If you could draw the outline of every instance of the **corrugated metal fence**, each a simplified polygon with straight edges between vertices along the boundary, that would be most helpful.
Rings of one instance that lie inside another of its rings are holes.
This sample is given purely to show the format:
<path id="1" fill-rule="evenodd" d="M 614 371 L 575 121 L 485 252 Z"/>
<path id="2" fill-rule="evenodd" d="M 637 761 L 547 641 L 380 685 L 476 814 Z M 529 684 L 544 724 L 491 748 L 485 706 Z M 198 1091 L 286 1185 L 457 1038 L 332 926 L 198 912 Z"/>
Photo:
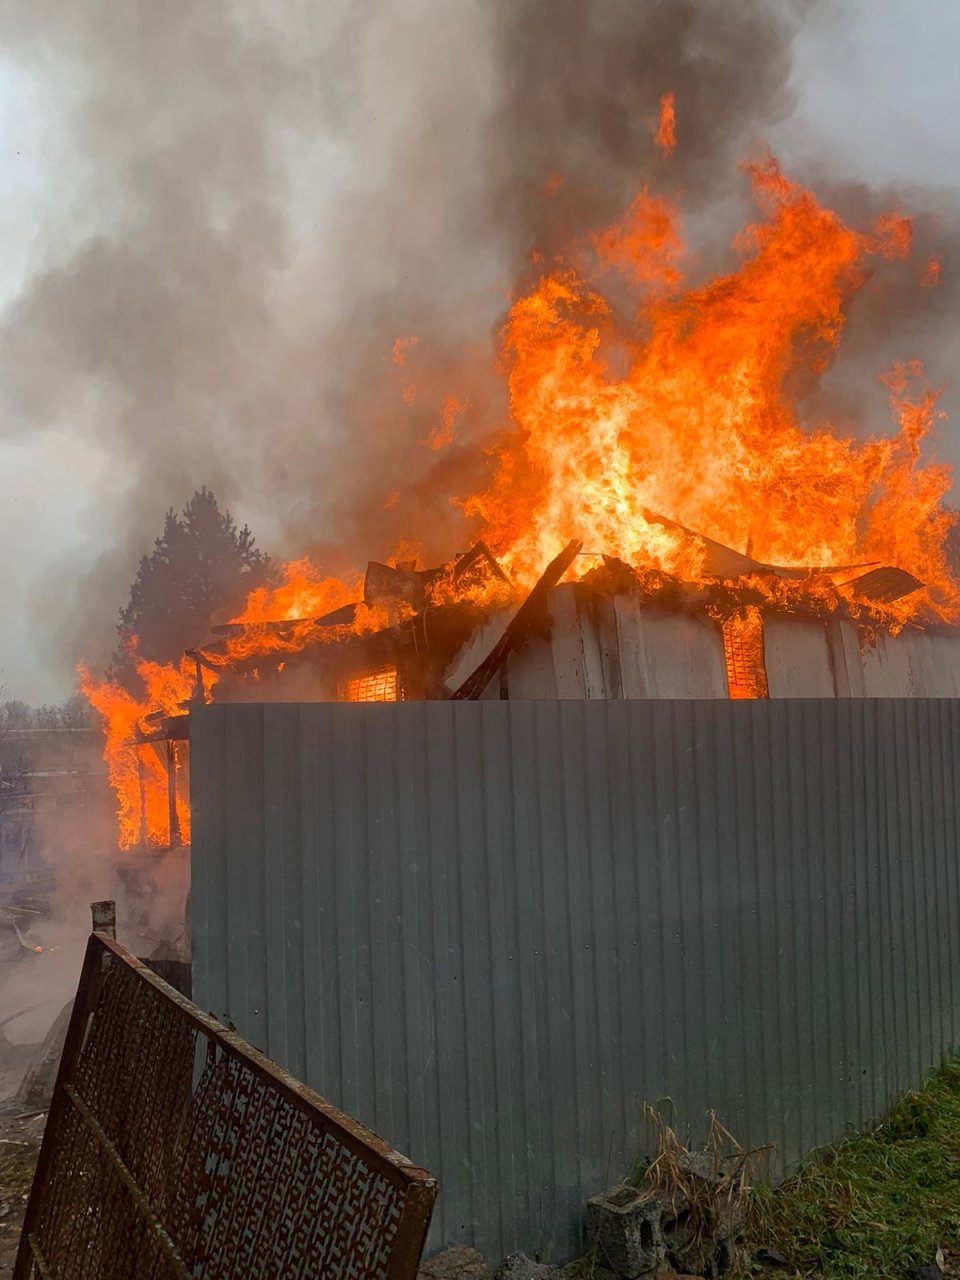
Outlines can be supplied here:
<path id="1" fill-rule="evenodd" d="M 192 715 L 194 957 L 197 999 L 307 1082 L 440 1176 L 431 1245 L 470 1241 L 493 1257 L 517 1246 L 559 1258 L 576 1252 L 583 1200 L 622 1175 L 642 1146 L 641 1101 L 670 1097 L 679 1120 L 697 1123 L 708 1106 L 748 1145 L 776 1141 L 780 1166 L 883 1110 L 958 1044 L 960 977 L 960 877 L 958 858 L 960 703 L 943 700 L 801 700 L 752 703 L 608 701 L 213 706 Z"/>

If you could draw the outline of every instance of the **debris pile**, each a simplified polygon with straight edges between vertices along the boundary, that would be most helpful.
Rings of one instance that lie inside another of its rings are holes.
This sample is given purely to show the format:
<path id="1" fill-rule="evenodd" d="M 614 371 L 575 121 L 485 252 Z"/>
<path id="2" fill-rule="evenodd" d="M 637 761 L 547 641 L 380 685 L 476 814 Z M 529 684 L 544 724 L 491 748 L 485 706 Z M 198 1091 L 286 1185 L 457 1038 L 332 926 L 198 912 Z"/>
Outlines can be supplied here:
<path id="1" fill-rule="evenodd" d="M 517 1252 L 508 1255 L 493 1274 L 493 1280 L 685 1280 L 686 1276 L 718 1280 L 730 1270 L 743 1239 L 747 1169 L 751 1153 L 722 1154 L 717 1147 L 718 1126 L 713 1127 L 707 1149 L 696 1151 L 682 1149 L 669 1129 L 663 1127 L 659 1156 L 646 1167 L 641 1185 L 621 1184 L 591 1198 L 586 1204 L 587 1255 L 561 1268 Z M 491 1280 L 491 1271 L 479 1251 L 455 1245 L 421 1264 L 417 1280 Z"/>
<path id="2" fill-rule="evenodd" d="M 676 1159 L 677 1180 L 670 1185 L 640 1187 L 620 1185 L 590 1199 L 587 1206 L 587 1231 L 591 1260 L 621 1280 L 658 1280 L 672 1271 L 715 1279 L 729 1270 L 745 1224 L 742 1200 L 742 1158 L 719 1159 L 712 1151 L 682 1152 Z"/>

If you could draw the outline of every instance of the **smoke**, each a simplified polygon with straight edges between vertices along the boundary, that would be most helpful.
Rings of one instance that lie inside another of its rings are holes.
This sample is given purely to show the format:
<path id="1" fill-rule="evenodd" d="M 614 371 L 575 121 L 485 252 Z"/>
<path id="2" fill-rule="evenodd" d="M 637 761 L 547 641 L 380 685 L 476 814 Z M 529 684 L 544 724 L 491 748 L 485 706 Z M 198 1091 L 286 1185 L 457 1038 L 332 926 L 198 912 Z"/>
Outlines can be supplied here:
<path id="1" fill-rule="evenodd" d="M 635 191 L 639 178 L 655 174 L 683 192 L 688 213 L 727 194 L 745 149 L 793 108 L 793 96 L 789 88 L 792 43 L 800 21 L 814 6 L 809 0 L 786 3 L 749 1 L 733 6 L 718 0 L 612 0 L 595 6 L 564 0 L 550 5 L 524 0 L 498 5 L 497 44 L 502 64 L 502 94 L 495 121 L 500 162 L 495 169 L 498 207 L 511 217 L 514 238 L 524 249 L 535 241 L 540 250 L 562 249 L 571 227 L 595 227 L 616 218 Z M 651 144 L 660 96 L 675 93 L 679 144 L 667 167 L 656 163 Z M 541 184 L 554 172 L 565 179 L 560 198 L 546 205 Z"/>
<path id="2" fill-rule="evenodd" d="M 485 447 L 506 419 L 502 385 L 493 372 L 494 334 L 533 247 L 549 255 L 575 234 L 616 217 L 640 180 L 665 181 L 716 244 L 728 238 L 724 214 L 738 190 L 737 161 L 792 109 L 790 48 L 814 0 L 607 0 L 590 6 L 577 0 L 383 0 L 373 7 L 337 0 L 318 7 L 253 0 L 78 1 L 10 0 L 0 8 L 1 45 L 44 103 L 48 159 L 37 157 L 44 197 L 24 283 L 0 319 L 0 433 L 23 441 L 56 432 L 91 443 L 107 457 L 109 482 L 90 486 L 89 520 L 106 530 L 106 545 L 64 560 L 38 589 L 35 608 L 46 635 L 52 606 L 71 620 L 56 639 L 58 658 L 98 660 L 112 646 L 116 609 L 168 506 L 180 506 L 204 482 L 281 555 L 320 549 L 332 571 L 388 553 L 398 540 L 416 533 L 425 556 L 444 556 L 463 545 L 468 533 L 449 495 L 476 489 L 492 466 Z M 676 93 L 678 144 L 668 168 L 652 144 L 659 96 Z M 431 449 L 451 396 L 456 400 L 451 445 Z M 396 362 L 397 337 L 416 337 Z"/>
<path id="3" fill-rule="evenodd" d="M 922 360 L 930 383 L 943 392 L 941 403 L 952 419 L 957 412 L 956 394 L 946 381 L 946 374 L 955 368 L 960 347 L 952 320 L 960 303 L 960 275 L 956 270 L 960 233 L 960 213 L 953 193 L 932 192 L 902 183 L 899 187 L 875 186 L 831 174 L 818 165 L 809 167 L 803 175 L 821 199 L 854 228 L 874 227 L 883 214 L 898 209 L 910 215 L 913 232 L 910 257 L 896 262 L 883 262 L 852 300 L 837 359 L 824 378 L 817 380 L 800 406 L 811 421 L 830 421 L 837 429 L 861 437 L 891 428 L 890 412 L 881 375 L 897 364 Z M 956 466 L 960 463 L 956 431 L 950 431 L 941 438 L 938 454 Z"/>
<path id="4" fill-rule="evenodd" d="M 187 949 L 188 850 L 116 852 L 115 802 L 103 770 L 98 733 L 43 734 L 21 741 L 0 739 L 0 772 L 29 769 L 33 804 L 24 823 L 27 837 L 17 851 L 16 819 L 8 803 L 5 826 L 9 841 L 2 851 L 7 871 L 14 870 L 18 890 L 6 894 L 0 913 L 0 1101 L 14 1095 L 26 1070 L 39 1059 L 37 1048 L 75 991 L 83 952 L 91 926 L 90 902 L 110 898 L 116 902 L 119 940 L 139 957 L 181 957 Z"/>

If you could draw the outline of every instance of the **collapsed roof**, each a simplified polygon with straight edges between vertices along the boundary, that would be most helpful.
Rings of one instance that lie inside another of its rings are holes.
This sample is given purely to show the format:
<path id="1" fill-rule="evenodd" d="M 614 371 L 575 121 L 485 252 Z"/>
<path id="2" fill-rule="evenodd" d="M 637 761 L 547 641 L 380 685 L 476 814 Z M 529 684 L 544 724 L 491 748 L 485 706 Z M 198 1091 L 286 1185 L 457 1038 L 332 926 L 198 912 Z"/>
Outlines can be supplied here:
<path id="1" fill-rule="evenodd" d="M 323 681 L 325 697 L 367 700 L 361 681 L 381 676 L 381 685 L 369 685 L 370 699 L 478 698 L 512 651 L 551 627 L 545 599 L 583 553 L 581 542 L 571 541 L 547 568 L 529 593 L 517 592 L 486 543 L 480 542 L 448 564 L 424 570 L 412 562 L 367 564 L 362 599 L 317 618 L 279 620 L 251 625 L 231 623 L 213 628 L 218 640 L 192 652 L 201 679 L 204 666 L 235 687 L 255 675 L 259 697 L 264 696 L 263 679 L 282 677 L 290 697 L 311 697 L 303 678 Z M 824 607 L 882 623 L 884 607 L 924 585 L 896 566 L 867 563 L 832 566 L 781 566 L 761 562 L 655 513 L 645 511 L 645 516 L 695 547 L 702 559 L 702 580 L 691 584 L 659 571 L 639 569 L 602 554 L 579 580 L 590 590 L 602 594 L 639 593 L 656 607 L 706 613 L 719 620 L 750 604 L 814 614 Z M 494 612 L 500 620 L 474 669 L 452 684 L 445 677 L 455 656 Z M 234 687 L 224 694 L 238 696 Z"/>

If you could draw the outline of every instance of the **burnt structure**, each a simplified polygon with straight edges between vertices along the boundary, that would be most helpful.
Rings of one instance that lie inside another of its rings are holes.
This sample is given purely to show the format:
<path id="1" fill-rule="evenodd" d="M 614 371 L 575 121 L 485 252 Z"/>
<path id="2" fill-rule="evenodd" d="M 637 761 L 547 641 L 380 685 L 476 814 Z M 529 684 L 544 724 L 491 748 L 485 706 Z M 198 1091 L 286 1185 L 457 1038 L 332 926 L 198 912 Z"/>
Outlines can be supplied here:
<path id="1" fill-rule="evenodd" d="M 570 541 L 527 595 L 512 590 L 507 576 L 483 542 L 448 565 L 421 571 L 414 563 L 368 564 L 362 600 L 319 618 L 217 626 L 218 641 L 190 652 L 197 665 L 197 698 L 202 701 L 205 668 L 218 676 L 217 701 L 391 701 L 560 696 L 589 698 L 830 696 L 947 696 L 953 692 L 954 629 L 899 629 L 887 607 L 924 585 L 900 568 L 878 565 L 796 568 L 767 565 L 648 512 L 649 518 L 699 548 L 703 558 L 702 580 L 692 584 L 656 570 L 638 570 L 606 555 L 575 582 L 560 582 L 584 553 L 580 541 Z"/>
<path id="2" fill-rule="evenodd" d="M 368 564 L 362 599 L 318 618 L 218 625 L 212 642 L 188 652 L 196 668 L 196 694 L 180 716 L 156 716 L 140 735 L 141 748 L 158 752 L 168 779 L 170 845 L 182 844 L 176 801 L 186 798 L 188 711 L 209 701 L 207 686 L 216 676 L 216 702 L 395 702 L 424 700 L 868 698 L 960 697 L 960 631 L 946 626 L 902 626 L 890 606 L 924 585 L 897 567 L 872 564 L 798 568 L 765 564 L 650 512 L 647 517 L 696 550 L 703 564 L 698 582 L 686 582 L 658 570 L 634 568 L 613 557 L 589 555 L 575 539 L 549 564 L 531 591 L 518 592 L 484 542 L 439 568 L 422 570 L 414 563 Z M 585 569 L 577 581 L 562 581 L 579 562 Z"/>

